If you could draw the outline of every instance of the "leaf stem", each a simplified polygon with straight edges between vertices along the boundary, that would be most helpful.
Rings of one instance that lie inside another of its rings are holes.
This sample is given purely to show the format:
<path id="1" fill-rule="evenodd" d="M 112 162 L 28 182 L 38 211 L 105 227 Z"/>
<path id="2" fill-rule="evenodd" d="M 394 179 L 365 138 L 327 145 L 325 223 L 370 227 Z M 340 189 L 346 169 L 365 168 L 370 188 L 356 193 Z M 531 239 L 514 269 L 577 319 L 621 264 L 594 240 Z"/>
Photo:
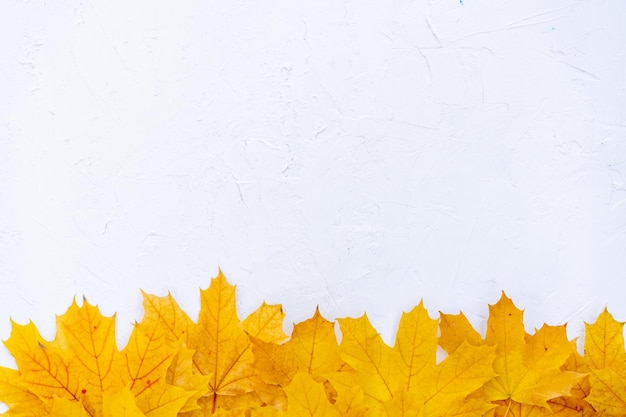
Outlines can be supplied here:
<path id="1" fill-rule="evenodd" d="M 508 398 L 507 401 L 508 403 L 506 411 L 503 417 L 507 417 L 509 413 L 511 406 L 511 398 Z"/>

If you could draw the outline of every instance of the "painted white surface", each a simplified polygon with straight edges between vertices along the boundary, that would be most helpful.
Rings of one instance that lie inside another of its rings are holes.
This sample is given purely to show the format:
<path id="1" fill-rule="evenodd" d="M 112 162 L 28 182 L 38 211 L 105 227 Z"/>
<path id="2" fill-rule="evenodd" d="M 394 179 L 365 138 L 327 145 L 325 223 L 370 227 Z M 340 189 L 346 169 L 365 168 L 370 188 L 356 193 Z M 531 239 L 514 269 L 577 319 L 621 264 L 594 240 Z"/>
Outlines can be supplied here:
<path id="1" fill-rule="evenodd" d="M 0 12 L 0 281 L 0 338 L 10 337 L 10 317 L 22 323 L 32 319 L 50 339 L 54 334 L 54 315 L 63 313 L 75 295 L 84 295 L 108 314 L 118 311 L 120 345 L 126 340 L 132 320 L 141 319 L 141 289 L 162 295 L 169 289 L 192 316 L 198 313 L 198 287 L 206 287 L 219 266 L 237 289 L 242 317 L 265 301 L 283 304 L 290 324 L 311 316 L 317 304 L 328 319 L 365 312 L 390 343 L 400 314 L 423 299 L 432 316 L 461 309 L 482 330 L 488 309 L 504 289 L 526 313 L 527 328 L 570 321 L 570 335 L 580 335 L 583 320 L 593 320 L 606 304 L 618 319 L 626 320 L 626 106 L 626 3 L 620 0 L 478 1 L 278 1 L 5 1 Z M 1 348 L 1 364 L 12 364 L 10 356 Z"/>

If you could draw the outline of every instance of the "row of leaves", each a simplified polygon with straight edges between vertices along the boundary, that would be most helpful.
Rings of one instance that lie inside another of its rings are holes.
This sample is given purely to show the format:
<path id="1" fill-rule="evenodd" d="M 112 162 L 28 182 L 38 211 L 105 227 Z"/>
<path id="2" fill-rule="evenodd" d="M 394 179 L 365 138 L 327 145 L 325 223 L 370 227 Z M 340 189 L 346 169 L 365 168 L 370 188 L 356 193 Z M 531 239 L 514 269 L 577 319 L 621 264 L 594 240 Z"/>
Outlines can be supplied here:
<path id="1" fill-rule="evenodd" d="M 504 293 L 496 304 L 490 305 L 486 338 L 482 338 L 462 314 L 456 315 L 441 314 L 438 320 L 430 318 L 422 303 L 401 317 L 394 347 L 386 345 L 366 317 L 338 319 L 342 338 L 338 345 L 333 324 L 316 311 L 313 317 L 294 326 L 291 338 L 283 332 L 284 315 L 280 306 L 264 304 L 241 323 L 236 313 L 235 290 L 220 272 L 207 289 L 201 291 L 201 309 L 197 323 L 191 320 L 171 296 L 160 297 L 144 293 L 144 318 L 135 324 L 127 346 L 119 352 L 115 340 L 115 318 L 102 316 L 95 305 L 73 303 L 65 314 L 57 317 L 57 332 L 54 341 L 45 340 L 32 322 L 25 325 L 13 323 L 11 337 L 4 343 L 15 359 L 18 369 L 0 368 L 0 400 L 8 406 L 7 417 L 93 417 L 308 416 L 412 416 L 416 417 L 453 416 L 527 417 L 542 416 L 626 416 L 626 360 L 622 323 L 615 321 L 605 309 L 594 324 L 586 324 L 585 356 L 576 352 L 575 342 L 567 339 L 565 326 L 544 326 L 531 335 L 525 332 L 522 313 Z M 447 356 L 437 363 L 437 346 L 447 351 Z"/>

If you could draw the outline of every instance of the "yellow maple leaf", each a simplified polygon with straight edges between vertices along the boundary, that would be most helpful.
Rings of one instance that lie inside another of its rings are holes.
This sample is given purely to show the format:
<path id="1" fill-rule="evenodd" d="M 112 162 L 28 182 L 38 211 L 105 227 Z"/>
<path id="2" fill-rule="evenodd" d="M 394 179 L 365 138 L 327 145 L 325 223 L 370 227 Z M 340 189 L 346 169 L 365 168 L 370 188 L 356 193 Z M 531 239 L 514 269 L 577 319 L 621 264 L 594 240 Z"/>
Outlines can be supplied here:
<path id="1" fill-rule="evenodd" d="M 78 306 L 75 299 L 64 315 L 57 316 L 57 333 L 54 343 L 62 349 L 68 362 L 72 364 L 72 373 L 81 373 L 86 379 L 81 389 L 86 389 L 89 394 L 87 397 L 96 405 L 101 402 L 101 396 L 104 391 L 115 391 L 124 387 L 117 373 L 118 367 L 116 362 L 119 358 L 115 337 L 115 316 L 111 317 L 102 316 L 97 306 L 92 306 L 83 298 L 82 307 Z"/>
<path id="2" fill-rule="evenodd" d="M 441 334 L 438 340 L 440 346 L 449 353 L 453 352 L 465 341 L 473 345 L 481 345 L 484 341 L 480 335 L 469 322 L 464 314 L 461 311 L 458 315 L 450 314 L 445 314 L 440 312 L 440 322 L 439 326 Z"/>
<path id="3" fill-rule="evenodd" d="M 210 375 L 197 374 L 193 372 L 193 355 L 196 352 L 181 345 L 176 353 L 167 371 L 166 380 L 167 383 L 184 389 L 192 394 L 180 410 L 180 413 L 192 411 L 199 408 L 197 402 L 207 391 L 208 384 L 211 378 Z"/>
<path id="4" fill-rule="evenodd" d="M 191 328 L 188 347 L 195 350 L 194 361 L 199 372 L 205 375 L 210 375 L 208 387 L 208 394 L 212 399 L 209 406 L 212 413 L 216 410 L 218 402 L 218 396 L 232 396 L 241 395 L 252 391 L 253 381 L 255 373 L 252 367 L 254 359 L 248 334 L 244 330 L 242 324 L 237 316 L 235 294 L 235 287 L 228 284 L 220 270 L 218 276 L 213 278 L 208 289 L 201 291 L 201 306 L 198 323 Z"/>
<path id="5" fill-rule="evenodd" d="M 285 315 L 280 305 L 269 305 L 263 302 L 261 306 L 246 318 L 242 324 L 244 329 L 250 336 L 265 342 L 278 343 L 285 341 L 287 337 L 283 330 L 283 323 Z"/>
<path id="6" fill-rule="evenodd" d="M 175 382 L 179 382 L 183 387 L 176 387 L 169 383 L 168 374 L 175 358 L 181 358 L 177 353 L 184 353 L 184 347 L 177 347 L 166 339 L 165 333 L 158 321 L 151 321 L 145 322 L 135 324 L 127 345 L 122 352 L 123 357 L 122 380 L 127 386 L 117 394 L 120 400 L 126 400 L 130 394 L 133 398 L 133 406 L 124 404 L 124 410 L 132 415 L 131 410 L 135 408 L 150 417 L 166 417 L 177 413 L 183 409 L 186 404 L 192 409 L 197 407 L 187 402 L 193 397 L 198 397 L 205 392 L 204 378 L 200 382 L 203 388 L 193 385 L 191 361 L 176 364 L 176 369 L 181 373 Z M 180 369 L 183 364 L 187 366 L 186 370 Z M 191 377 L 181 381 L 184 376 Z M 129 393 L 124 393 L 127 388 Z"/>
<path id="7" fill-rule="evenodd" d="M 467 343 L 463 343 L 450 355 L 437 365 L 432 378 L 421 380 L 417 386 L 418 391 L 424 399 L 425 407 L 425 416 L 437 415 L 442 409 L 451 415 L 463 415 L 466 397 L 480 388 L 495 375 L 492 365 L 495 358 L 494 348 L 490 346 L 472 346 Z M 470 401 L 472 411 L 479 409 L 483 412 L 493 407 L 481 398 L 476 401 Z"/>
<path id="8" fill-rule="evenodd" d="M 360 384 L 366 394 L 371 396 L 381 402 L 393 399 L 393 384 L 398 378 L 398 374 L 396 353 L 389 346 L 385 344 L 380 335 L 372 326 L 366 314 L 358 318 L 344 318 L 338 319 L 342 335 L 341 348 L 340 354 L 342 359 L 354 369 Z"/>
<path id="9" fill-rule="evenodd" d="M 123 360 L 121 380 L 125 385 L 129 385 L 131 392 L 136 396 L 141 395 L 143 392 L 166 378 L 168 369 L 178 351 L 172 344 L 167 342 L 162 328 L 156 324 L 135 323 L 129 340 L 126 346 L 122 351 Z"/>
<path id="10" fill-rule="evenodd" d="M 171 342 L 175 342 L 181 340 L 186 343 L 188 342 L 191 327 L 193 326 L 193 322 L 185 312 L 180 307 L 170 293 L 164 297 L 160 297 L 146 293 L 142 291 L 143 299 L 144 316 L 141 322 L 146 326 L 151 326 L 157 324 L 163 329 L 166 339 Z"/>
<path id="11" fill-rule="evenodd" d="M 51 402 L 51 408 L 47 414 L 39 414 L 39 416 L 44 415 L 48 417 L 87 417 L 90 415 L 81 403 L 63 398 L 54 397 Z"/>
<path id="12" fill-rule="evenodd" d="M 496 346 L 496 359 L 494 363 L 494 369 L 498 375 L 485 385 L 486 396 L 492 401 L 511 399 L 521 404 L 533 405 L 548 408 L 548 400 L 569 394 L 573 386 L 581 380 L 583 375 L 575 372 L 561 371 L 561 367 L 575 350 L 575 344 L 566 338 L 565 326 L 544 326 L 532 336 L 525 333 L 522 313 L 503 292 L 500 300 L 495 305 L 491 305 L 486 338 L 486 344 Z"/>
<path id="13" fill-rule="evenodd" d="M 405 389 L 399 389 L 392 397 L 390 400 L 386 401 L 382 404 L 382 409 L 387 417 L 424 417 L 424 402 L 416 392 L 410 392 Z"/>
<path id="14" fill-rule="evenodd" d="M 103 396 L 103 405 L 104 417 L 145 417 L 145 415 L 137 406 L 134 395 L 129 386 L 126 386 L 117 392 L 104 391 Z"/>
<path id="15" fill-rule="evenodd" d="M 486 337 L 482 339 L 463 314 L 440 314 L 440 321 L 430 318 L 422 303 L 401 316 L 393 348 L 385 344 L 366 316 L 338 319 L 343 341 L 338 345 L 333 322 L 324 319 L 317 308 L 313 317 L 295 325 L 290 338 L 283 331 L 284 313 L 279 305 L 264 304 L 242 321 L 237 316 L 234 286 L 228 284 L 221 271 L 201 293 L 201 308 L 197 322 L 192 321 L 171 296 L 159 297 L 144 293 L 144 319 L 135 324 L 127 345 L 119 352 L 115 340 L 115 316 L 103 317 L 97 306 L 73 303 L 58 319 L 55 340 L 45 340 L 32 322 L 24 325 L 12 322 L 12 332 L 5 345 L 14 356 L 18 370 L 0 367 L 0 398 L 8 407 L 6 417 L 208 417 L 326 416 L 363 417 L 548 417 L 617 417 L 626 415 L 626 354 L 624 350 L 623 323 L 615 321 L 605 308 L 594 324 L 586 324 L 585 357 L 575 351 L 575 342 L 568 340 L 564 326 L 544 326 L 529 335 L 524 329 L 523 314 L 505 294 L 490 308 Z M 437 348 L 441 346 L 448 354 L 437 362 Z"/>
<path id="16" fill-rule="evenodd" d="M 294 358 L 294 362 L 295 370 L 306 372 L 313 376 L 320 376 L 326 373 L 339 370 L 342 364 L 334 328 L 334 323 L 327 320 L 321 315 L 317 307 L 313 317 L 295 325 L 293 330 L 292 337 L 284 346 L 290 351 Z"/>
<path id="17" fill-rule="evenodd" d="M 82 398 L 81 388 L 85 382 L 86 377 L 79 374 L 70 372 L 70 365 L 61 354 L 56 346 L 45 340 L 32 322 L 22 325 L 12 322 L 12 330 L 10 338 L 4 342 L 6 346 L 15 359 L 19 370 L 19 384 L 42 401 L 49 402 L 55 397 L 76 402 Z M 32 403 L 31 396 L 25 406 Z"/>
<path id="18" fill-rule="evenodd" d="M 363 389 L 357 384 L 351 386 L 339 385 L 337 387 L 333 387 L 337 392 L 336 398 L 334 405 L 343 417 L 363 417 L 367 416 L 369 412 L 375 410 L 375 405 L 368 402 L 364 395 Z"/>
<path id="19" fill-rule="evenodd" d="M 495 375 L 492 368 L 492 363 L 495 357 L 494 348 L 485 346 L 472 346 L 464 341 L 447 357 L 440 363 L 436 364 L 437 336 L 437 320 L 431 319 L 421 302 L 411 312 L 402 314 L 394 348 L 400 361 L 397 367 L 400 377 L 394 384 L 395 389 L 392 409 L 400 411 L 405 415 L 440 415 L 443 409 L 450 413 L 459 412 L 461 405 L 459 401 L 464 400 L 467 395 L 479 388 Z M 476 402 L 481 404 L 483 412 L 491 406 L 483 400 Z"/>
<path id="20" fill-rule="evenodd" d="M 437 338 L 437 321 L 430 318 L 422 303 L 410 312 L 403 314 L 396 337 L 396 343 L 393 349 L 387 346 L 370 324 L 365 315 L 357 319 L 339 319 L 343 337 L 341 345 L 341 354 L 344 359 L 354 370 L 358 382 L 366 394 L 378 400 L 388 416 L 432 416 L 441 415 L 443 409 L 448 415 L 465 415 L 478 410 L 485 411 L 493 407 L 483 399 L 471 400 L 470 411 L 463 411 L 465 397 L 478 389 L 495 375 L 492 366 L 495 355 L 495 348 L 491 346 L 472 346 L 465 342 L 439 364 L 436 363 Z M 340 382 L 334 374 L 330 382 Z"/>
<path id="21" fill-rule="evenodd" d="M 585 355 L 591 369 L 599 370 L 601 369 L 610 368 L 619 373 L 626 373 L 626 357 L 623 333 L 624 323 L 616 321 L 606 308 L 605 308 L 597 318 L 596 322 L 592 324 L 585 323 L 586 330 L 584 347 Z"/>
<path id="22" fill-rule="evenodd" d="M 616 372 L 609 368 L 593 370 L 589 378 L 592 388 L 587 400 L 602 416 L 611 417 L 623 417 L 626 412 L 626 382 L 623 377 Z"/>
<path id="23" fill-rule="evenodd" d="M 200 392 L 196 386 L 182 383 L 183 387 L 175 387 L 167 381 L 168 370 L 180 349 L 168 341 L 159 321 L 136 324 L 127 345 L 122 352 L 118 351 L 115 339 L 115 318 L 102 316 L 98 308 L 84 300 L 81 307 L 74 301 L 65 314 L 57 317 L 57 330 L 55 339 L 50 342 L 42 337 L 32 322 L 26 325 L 13 324 L 11 337 L 4 343 L 17 360 L 18 372 L 4 369 L 0 373 L 0 394 L 9 407 L 8 415 L 58 415 L 100 417 L 119 414 L 123 411 L 127 415 L 146 415 L 150 417 L 163 417 L 177 414 L 190 398 Z M 191 375 L 191 362 L 185 362 L 189 368 L 186 374 Z M 8 382 L 9 376 L 15 380 Z M 108 404 L 103 404 L 106 396 Z"/>
<path id="24" fill-rule="evenodd" d="M 590 387 L 590 394 L 584 399 L 592 405 L 599 414 L 609 417 L 616 416 L 623 416 L 626 412 L 626 354 L 624 348 L 624 338 L 623 333 L 624 323 L 616 321 L 606 308 L 605 308 L 593 324 L 584 323 L 586 330 L 584 348 L 584 364 L 591 373 L 589 377 Z"/>
<path id="25" fill-rule="evenodd" d="M 298 372 L 293 378 L 290 384 L 284 388 L 288 397 L 288 406 L 287 415 L 297 417 L 339 417 L 340 413 L 329 401 L 327 397 L 322 384 L 315 381 L 308 373 Z"/>
<path id="26" fill-rule="evenodd" d="M 410 390 L 416 386 L 423 374 L 435 368 L 436 364 L 437 339 L 438 321 L 431 318 L 421 302 L 408 313 L 403 313 L 400 322 L 397 334 L 394 349 L 397 353 L 396 358 L 399 362 L 397 368 L 400 374 L 397 382 L 401 385 L 393 389 L 401 388 Z"/>
<path id="27" fill-rule="evenodd" d="M 560 417 L 591 417 L 597 414 L 591 405 L 587 401 L 587 397 L 590 393 L 591 387 L 589 380 L 589 367 L 587 361 L 578 352 L 574 352 L 563 365 L 562 370 L 582 373 L 587 375 L 573 386 L 570 396 L 566 396 L 553 399 L 548 402 L 553 416 Z"/>
<path id="28" fill-rule="evenodd" d="M 144 315 L 140 324 L 147 328 L 159 328 L 169 345 L 178 347 L 167 370 L 166 380 L 168 384 L 180 387 L 192 393 L 180 411 L 181 413 L 195 410 L 199 408 L 197 401 L 207 392 L 211 375 L 203 375 L 198 366 L 194 361 L 195 350 L 188 348 L 190 333 L 194 324 L 187 314 L 182 310 L 170 292 L 164 298 L 143 292 Z"/>
<path id="29" fill-rule="evenodd" d="M 326 381 L 325 374 L 338 371 L 343 363 L 339 356 L 339 349 L 334 331 L 334 323 L 323 318 L 317 308 L 313 317 L 300 323 L 294 325 L 292 336 L 288 341 L 281 344 L 273 342 L 266 342 L 253 337 L 252 340 L 255 359 L 254 366 L 262 380 L 269 385 L 263 386 L 255 383 L 255 389 L 267 403 L 271 403 L 275 406 L 282 409 L 283 397 L 282 388 L 290 383 L 294 375 L 298 372 L 304 372 L 309 374 L 320 383 Z"/>
<path id="30" fill-rule="evenodd" d="M 18 416 L 27 417 L 34 417 L 43 414 L 45 411 L 44 402 L 39 399 L 39 397 L 21 385 L 19 381 L 20 375 L 17 371 L 9 368 L 0 367 L 0 391 L 2 394 L 2 400 L 10 409 L 2 415 L 8 417 Z"/>

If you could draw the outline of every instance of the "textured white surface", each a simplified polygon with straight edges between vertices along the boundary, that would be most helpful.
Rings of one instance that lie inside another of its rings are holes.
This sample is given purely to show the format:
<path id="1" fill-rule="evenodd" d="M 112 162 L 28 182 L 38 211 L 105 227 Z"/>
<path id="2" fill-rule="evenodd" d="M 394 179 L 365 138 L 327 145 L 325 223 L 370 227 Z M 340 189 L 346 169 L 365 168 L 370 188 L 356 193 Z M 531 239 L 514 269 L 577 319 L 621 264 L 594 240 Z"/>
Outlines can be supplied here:
<path id="1" fill-rule="evenodd" d="M 162 295 L 169 289 L 192 316 L 199 308 L 198 287 L 206 287 L 219 266 L 237 287 L 240 312 L 244 317 L 264 300 L 283 304 L 290 323 L 310 317 L 317 304 L 328 319 L 365 312 L 390 343 L 400 314 L 423 299 L 432 316 L 462 309 L 476 326 L 483 327 L 488 307 L 505 290 L 526 313 L 527 328 L 571 321 L 570 335 L 579 335 L 583 320 L 593 320 L 605 304 L 620 320 L 626 320 L 626 49 L 626 4 L 622 0 L 478 1 L 269 1 L 4 1 L 0 14 L 0 94 L 0 338 L 10 335 L 10 317 L 21 323 L 32 318 L 48 338 L 54 335 L 54 315 L 63 313 L 75 295 L 84 295 L 108 314 L 118 311 L 120 345 L 124 343 L 132 321 L 141 317 L 141 289 Z M 13 363 L 3 349 L 1 364 Z"/>

